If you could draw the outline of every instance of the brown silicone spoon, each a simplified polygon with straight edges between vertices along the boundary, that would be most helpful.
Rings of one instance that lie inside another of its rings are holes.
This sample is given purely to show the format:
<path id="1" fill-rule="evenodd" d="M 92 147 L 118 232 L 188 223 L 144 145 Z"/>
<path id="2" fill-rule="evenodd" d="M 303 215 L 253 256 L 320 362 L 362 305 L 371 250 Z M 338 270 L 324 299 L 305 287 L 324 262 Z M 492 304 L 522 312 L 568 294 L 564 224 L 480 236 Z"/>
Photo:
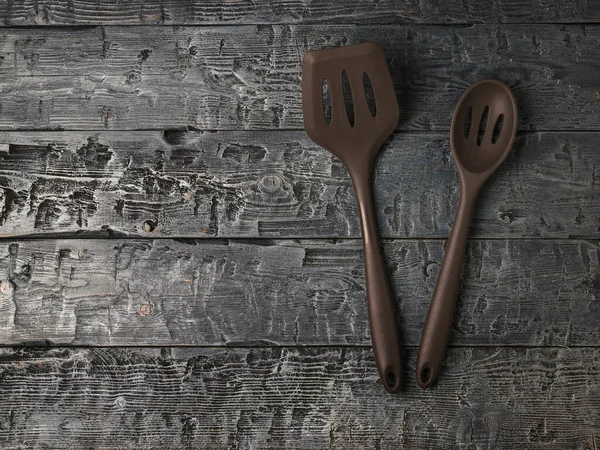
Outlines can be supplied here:
<path id="1" fill-rule="evenodd" d="M 395 312 L 390 288 L 379 244 L 371 190 L 371 172 L 374 158 L 380 147 L 398 125 L 399 112 L 395 91 L 383 53 L 379 46 L 373 43 L 361 44 L 309 52 L 304 57 L 302 65 L 302 105 L 306 132 L 314 141 L 334 154 L 344 164 L 352 180 L 358 204 L 362 233 L 369 321 L 374 354 L 380 377 L 387 391 L 397 392 L 401 384 L 400 350 L 395 322 Z M 349 81 L 354 114 L 352 124 L 344 98 L 343 77 Z M 329 88 L 331 102 L 331 119 L 328 123 L 325 113 L 323 94 L 325 82 Z M 366 76 L 370 79 L 375 101 L 375 112 L 371 111 L 367 97 Z"/>
<path id="2" fill-rule="evenodd" d="M 422 388 L 430 387 L 437 378 L 442 361 L 445 357 L 457 296 L 463 257 L 466 246 L 469 224 L 475 200 L 482 185 L 504 160 L 512 148 L 517 128 L 517 107 L 515 99 L 509 88 L 501 82 L 489 79 L 480 81 L 469 87 L 461 97 L 453 114 L 450 136 L 451 149 L 456 163 L 460 181 L 460 198 L 456 215 L 449 239 L 446 243 L 444 256 L 426 318 L 420 342 L 417 360 L 417 383 Z"/>

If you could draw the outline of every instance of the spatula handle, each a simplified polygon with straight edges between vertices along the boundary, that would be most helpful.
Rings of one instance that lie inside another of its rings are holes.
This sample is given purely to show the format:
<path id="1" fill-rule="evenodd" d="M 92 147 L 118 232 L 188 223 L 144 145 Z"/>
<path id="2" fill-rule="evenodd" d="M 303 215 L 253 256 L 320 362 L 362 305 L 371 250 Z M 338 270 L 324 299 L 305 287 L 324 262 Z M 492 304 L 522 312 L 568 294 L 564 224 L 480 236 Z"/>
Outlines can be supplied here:
<path id="1" fill-rule="evenodd" d="M 373 350 L 379 374 L 383 384 L 386 390 L 393 393 L 400 389 L 402 376 L 401 355 L 395 320 L 395 311 L 392 294 L 379 243 L 371 189 L 371 164 L 365 164 L 357 173 L 351 174 L 358 203 L 362 233 L 368 310 L 369 323 Z"/>
<path id="2" fill-rule="evenodd" d="M 446 351 L 453 319 L 461 273 L 463 257 L 465 252 L 470 220 L 477 191 L 461 189 L 461 194 L 456 215 L 450 236 L 445 246 L 444 256 L 427 314 L 420 342 L 417 359 L 417 384 L 422 388 L 430 387 L 436 381 L 442 361 L 445 359 Z"/>

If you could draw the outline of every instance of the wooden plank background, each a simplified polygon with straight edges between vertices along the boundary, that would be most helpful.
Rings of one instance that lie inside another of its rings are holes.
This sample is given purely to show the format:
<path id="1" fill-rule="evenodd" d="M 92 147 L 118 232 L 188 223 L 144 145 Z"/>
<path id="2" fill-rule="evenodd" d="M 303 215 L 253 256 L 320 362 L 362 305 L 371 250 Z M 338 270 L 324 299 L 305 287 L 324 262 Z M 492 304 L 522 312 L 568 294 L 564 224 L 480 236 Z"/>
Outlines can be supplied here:
<path id="1" fill-rule="evenodd" d="M 419 26 L 353 26 L 259 25 L 216 27 L 153 27 L 110 27 L 7 29 L 3 32 L 1 69 L 6 75 L 0 84 L 3 95 L 0 129 L 113 130 L 191 128 L 206 130 L 247 129 L 302 129 L 300 80 L 301 58 L 305 52 L 323 47 L 373 41 L 380 43 L 388 59 L 401 110 L 399 129 L 447 131 L 452 111 L 462 91 L 471 83 L 485 77 L 495 77 L 510 85 L 518 98 L 520 126 L 524 130 L 600 130 L 600 90 L 596 81 L 600 29 L 594 25 L 520 24 L 483 24 L 464 27 Z"/>
<path id="2" fill-rule="evenodd" d="M 207 349 L 201 348 L 73 349 L 69 348 L 4 350 L 0 356 L 3 441 L 24 443 L 23 447 L 68 448 L 69 441 L 80 443 L 82 447 L 119 448 L 299 448 L 459 448 L 458 443 L 467 448 L 565 448 L 594 449 L 600 420 L 593 399 L 599 392 L 600 356 L 598 348 L 452 348 L 444 365 L 445 379 L 436 389 L 424 391 L 414 387 L 390 397 L 377 381 L 370 348 L 294 348 Z M 406 373 L 415 373 L 416 350 L 407 350 Z"/>
<path id="3" fill-rule="evenodd" d="M 360 233 L 355 201 L 349 177 L 340 162 L 315 144 L 302 132 L 201 132 L 169 131 L 161 132 L 0 132 L 0 178 L 5 194 L 0 219 L 4 235 L 36 235 L 86 233 L 110 231 L 146 237 L 194 237 L 203 236 L 240 237 L 359 237 Z M 473 237 L 517 238 L 524 237 L 600 237 L 600 168 L 597 133 L 538 132 L 521 134 L 506 162 L 483 189 L 472 225 Z M 458 200 L 458 182 L 447 133 L 412 133 L 397 133 L 376 159 L 374 192 L 381 236 L 394 238 L 447 237 Z"/>
<path id="4" fill-rule="evenodd" d="M 433 0 L 344 0 L 337 2 L 326 2 L 294 0 L 276 2 L 265 0 L 246 1 L 194 0 L 99 0 L 92 2 L 81 0 L 13 0 L 5 3 L 0 11 L 0 17 L 5 25 L 151 24 L 179 25 L 184 24 L 223 24 L 319 22 L 366 23 L 435 23 L 444 24 L 489 22 L 544 23 L 598 22 L 600 18 L 600 6 L 596 1 L 582 0 L 571 0 L 567 2 L 558 2 L 554 0 L 535 0 L 524 5 L 519 0 L 504 0 L 492 2 L 479 2 L 475 0 L 464 0 L 459 3 Z"/>
<path id="5" fill-rule="evenodd" d="M 0 245 L 0 272 L 9 274 L 0 301 L 2 342 L 18 344 L 48 340 L 52 343 L 86 345 L 254 345 L 261 342 L 271 345 L 369 345 L 360 240 L 349 240 L 170 240 L 32 240 Z M 592 318 L 600 312 L 596 299 L 600 283 L 600 248 L 597 241 L 571 240 L 476 240 L 468 247 L 464 284 L 452 339 L 456 345 L 595 345 L 600 338 L 600 329 Z M 403 342 L 411 347 L 418 344 L 423 321 L 443 254 L 443 241 L 386 240 L 383 246 L 398 307 Z"/>
<path id="6" fill-rule="evenodd" d="M 435 0 L 280 1 L 166 0 L 13 0 L 0 4 L 0 430 L 0 448 L 12 448 L 421 449 L 597 449 L 600 420 L 600 58 L 600 1 L 520 0 L 442 2 Z M 310 141 L 303 130 L 300 104 L 301 56 L 310 50 L 371 40 L 379 42 L 386 55 L 402 112 L 397 131 L 383 147 L 374 169 L 374 195 L 384 255 L 390 274 L 405 359 L 405 382 L 399 395 L 388 395 L 379 383 L 370 347 L 359 224 L 351 182 L 340 161 Z M 458 201 L 458 181 L 447 137 L 454 105 L 468 84 L 486 77 L 500 78 L 514 90 L 519 106 L 519 132 L 512 153 L 481 192 L 473 221 L 448 355 L 437 386 L 422 392 L 414 380 L 416 348 Z"/>

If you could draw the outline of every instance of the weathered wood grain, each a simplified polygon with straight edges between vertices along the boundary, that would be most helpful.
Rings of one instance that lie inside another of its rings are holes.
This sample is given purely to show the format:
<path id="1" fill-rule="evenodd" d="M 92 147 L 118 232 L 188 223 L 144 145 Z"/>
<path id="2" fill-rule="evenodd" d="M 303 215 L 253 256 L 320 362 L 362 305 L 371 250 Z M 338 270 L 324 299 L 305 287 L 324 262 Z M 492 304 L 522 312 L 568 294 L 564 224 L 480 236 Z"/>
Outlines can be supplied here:
<path id="1" fill-rule="evenodd" d="M 222 132 L 212 133 L 171 131 L 160 132 L 102 132 L 98 133 L 22 132 L 0 132 L 0 234 L 7 235 L 90 232 L 130 233 L 145 237 L 167 236 L 274 237 L 358 237 L 360 233 L 354 196 L 348 174 L 336 158 L 310 141 L 304 132 Z M 600 237 L 600 170 L 599 133 L 544 133 L 521 134 L 507 161 L 483 189 L 472 225 L 472 237 Z M 381 153 L 374 170 L 374 186 L 380 232 L 385 237 L 447 237 L 458 202 L 458 183 L 447 134 L 397 133 Z"/>
<path id="2" fill-rule="evenodd" d="M 600 22 L 600 6 L 597 1 L 573 0 L 564 3 L 553 0 L 538 0 L 525 3 L 517 0 L 505 0 L 490 2 L 467 0 L 459 2 L 446 2 L 434 0 L 348 0 L 331 2 L 298 0 L 277 1 L 257 0 L 252 1 L 238 0 L 231 1 L 217 0 L 97 0 L 93 2 L 84 0 L 10 0 L 0 5 L 0 23 L 6 25 L 69 25 L 92 24 L 202 24 L 307 23 L 331 22 L 340 23 L 449 23 L 516 22 L 520 23 L 553 22 Z"/>
<path id="3" fill-rule="evenodd" d="M 461 448 L 594 449 L 600 422 L 600 349 L 532 349 L 514 348 L 450 349 L 439 387 L 423 391 L 410 376 L 405 390 L 395 396 L 385 392 L 379 383 L 370 350 L 366 349 L 166 349 L 145 349 L 3 349 L 0 358 L 0 442 L 3 448 L 162 448 L 361 449 L 371 448 L 384 449 Z M 407 373 L 414 374 L 415 354 L 411 349 L 407 356 Z"/>
<path id="4" fill-rule="evenodd" d="M 521 130 L 600 130 L 600 95 L 599 26 L 519 25 L 477 25 L 468 27 L 376 26 L 282 26 L 261 25 L 228 27 L 150 27 L 143 33 L 136 27 L 83 28 L 75 31 L 59 28 L 3 29 L 0 89 L 0 129 L 161 129 L 186 126 L 203 129 L 302 129 L 300 84 L 302 55 L 308 50 L 372 40 L 381 44 L 388 58 L 401 109 L 400 129 L 448 130 L 453 107 L 461 93 L 470 83 L 485 77 L 495 77 L 509 84 L 518 98 Z"/>
<path id="5" fill-rule="evenodd" d="M 251 345 L 263 342 L 278 345 L 369 345 L 361 245 L 359 240 L 335 241 L 205 240 L 35 240 L 0 243 L 0 343 L 28 345 L 37 342 L 79 345 Z M 492 240 L 471 242 L 467 251 L 462 290 L 451 341 L 452 345 L 600 345 L 600 247 L 598 241 L 524 240 L 514 241 Z M 397 306 L 402 342 L 410 346 L 417 345 L 443 254 L 443 241 L 395 241 L 385 241 L 384 250 Z"/>
<path id="6" fill-rule="evenodd" d="M 596 449 L 600 415 L 600 213 L 598 132 L 600 128 L 600 1 L 518 0 L 442 2 L 435 0 L 280 1 L 212 0 L 12 0 L 0 3 L 0 255 L 0 345 L 0 361 L 0 447 L 5 448 L 412 448 L 483 448 Z M 387 55 L 402 112 L 399 130 L 428 132 L 397 133 L 377 161 L 374 177 L 379 227 L 386 238 L 384 245 L 406 357 L 406 390 L 391 397 L 380 386 L 372 358 L 366 312 L 361 246 L 359 232 L 350 180 L 339 161 L 310 142 L 301 130 L 300 61 L 305 51 L 369 40 L 379 41 Z M 510 84 L 519 102 L 521 132 L 511 156 L 482 192 L 467 252 L 459 302 L 440 386 L 425 392 L 414 384 L 415 351 L 443 253 L 443 240 L 449 231 L 457 199 L 457 180 L 446 137 L 452 109 L 465 86 L 483 77 L 495 77 Z M 70 25 L 158 24 L 147 27 Z M 39 344 L 69 348 L 31 348 Z M 459 24 L 444 27 L 414 24 Z"/>

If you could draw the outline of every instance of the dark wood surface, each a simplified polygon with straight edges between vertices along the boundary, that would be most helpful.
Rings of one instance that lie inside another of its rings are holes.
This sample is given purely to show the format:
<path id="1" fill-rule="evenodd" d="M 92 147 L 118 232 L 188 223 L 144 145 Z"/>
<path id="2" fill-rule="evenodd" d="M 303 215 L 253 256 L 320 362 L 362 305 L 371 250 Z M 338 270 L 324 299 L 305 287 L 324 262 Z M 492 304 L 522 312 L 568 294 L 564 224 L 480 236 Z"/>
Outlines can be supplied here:
<path id="1" fill-rule="evenodd" d="M 360 237 L 356 205 L 349 176 L 338 160 L 313 143 L 303 131 L 219 132 L 100 132 L 0 132 L 0 179 L 4 193 L 4 206 L 0 213 L 0 223 L 4 235 L 93 234 L 119 233 L 143 237 Z M 522 132 L 506 162 L 483 189 L 472 224 L 473 238 L 535 238 L 600 237 L 600 166 L 598 133 Z M 458 200 L 458 183 L 447 132 L 423 133 L 396 133 L 376 160 L 374 192 L 381 236 L 397 238 L 447 238 Z"/>
<path id="2" fill-rule="evenodd" d="M 600 5 L 594 0 L 570 0 L 565 2 L 553 0 L 535 0 L 524 4 L 519 0 L 503 0 L 491 2 L 472 0 L 463 0 L 459 2 L 445 2 L 433 0 L 346 0 L 327 2 L 312 0 L 288 0 L 284 1 L 252 0 L 225 1 L 219 0 L 107 0 L 96 1 L 75 0 L 9 0 L 0 7 L 0 18 L 5 25 L 68 25 L 123 24 L 127 25 L 150 24 L 179 25 L 285 23 L 307 22 L 312 23 L 334 22 L 351 23 L 432 23 L 441 24 L 498 22 L 505 23 L 543 23 L 550 22 L 573 23 L 597 23 L 600 19 Z"/>
<path id="3" fill-rule="evenodd" d="M 48 341 L 53 344 L 94 345 L 327 345 L 369 345 L 360 240 L 247 240 L 233 239 L 57 240 L 53 239 L 0 242 L 0 273 L 10 274 L 0 298 L 0 338 L 3 343 L 24 344 Z M 467 250 L 463 286 L 451 342 L 457 345 L 595 346 L 600 339 L 600 330 L 595 318 L 600 312 L 597 296 L 600 285 L 600 246 L 593 240 L 494 240 L 473 240 Z M 418 346 L 421 329 L 443 254 L 443 240 L 385 240 L 384 251 L 397 304 L 402 341 L 409 346 Z"/>
<path id="4" fill-rule="evenodd" d="M 301 58 L 305 52 L 323 47 L 373 41 L 380 43 L 388 59 L 401 110 L 400 130 L 448 130 L 453 108 L 463 90 L 471 83 L 485 77 L 494 77 L 511 85 L 519 104 L 520 129 L 525 130 L 600 130 L 600 90 L 598 86 L 598 47 L 600 43 L 600 27 L 595 25 L 519 24 L 482 24 L 465 26 L 358 26 L 256 25 L 216 27 L 108 27 L 7 29 L 3 32 L 1 69 L 2 113 L 0 117 L 0 130 L 27 129 L 86 130 L 109 129 L 117 130 L 191 128 L 205 130 L 243 129 L 302 129 L 300 80 Z"/>
<path id="5" fill-rule="evenodd" d="M 597 449 L 600 442 L 600 1 L 511 0 L 446 2 L 434 0 L 284 1 L 156 0 L 13 0 L 0 4 L 0 345 L 0 448 L 413 449 Z M 375 162 L 374 193 L 384 252 L 393 288 L 406 364 L 404 389 L 397 395 L 387 394 L 379 383 L 369 343 L 359 224 L 350 179 L 338 160 L 311 142 L 302 129 L 300 95 L 301 57 L 307 50 L 370 40 L 380 42 L 388 60 L 402 113 L 398 128 Z M 513 152 L 482 191 L 473 220 L 450 347 L 437 387 L 423 392 L 414 381 L 416 348 L 458 200 L 458 182 L 447 136 L 453 107 L 468 84 L 485 77 L 499 78 L 512 88 L 519 104 L 519 131 Z"/>
<path id="6" fill-rule="evenodd" d="M 600 421 L 594 401 L 600 389 L 600 352 L 599 348 L 452 348 L 444 364 L 444 382 L 427 392 L 411 387 L 391 397 L 378 382 L 370 348 L 294 348 L 202 348 L 6 349 L 0 355 L 3 442 L 22 443 L 21 448 L 73 448 L 72 441 L 85 448 L 182 448 L 219 449 L 236 448 L 295 449 L 336 448 L 468 448 L 595 449 Z M 416 349 L 406 350 L 406 373 L 415 373 Z"/>

